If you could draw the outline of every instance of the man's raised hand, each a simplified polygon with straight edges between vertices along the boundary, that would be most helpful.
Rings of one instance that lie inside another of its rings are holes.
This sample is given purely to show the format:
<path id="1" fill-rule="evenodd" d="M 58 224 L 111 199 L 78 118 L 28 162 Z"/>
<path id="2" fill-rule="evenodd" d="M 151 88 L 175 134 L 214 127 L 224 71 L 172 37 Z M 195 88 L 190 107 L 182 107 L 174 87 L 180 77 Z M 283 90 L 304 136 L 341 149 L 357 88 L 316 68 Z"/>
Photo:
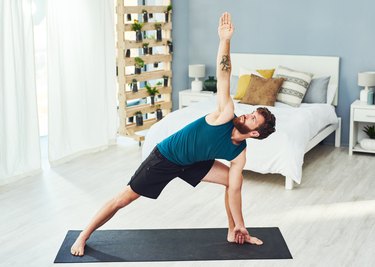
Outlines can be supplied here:
<path id="1" fill-rule="evenodd" d="M 226 12 L 221 15 L 219 22 L 218 33 L 220 40 L 230 40 L 234 31 L 234 27 L 231 21 L 231 15 L 228 13 Z"/>

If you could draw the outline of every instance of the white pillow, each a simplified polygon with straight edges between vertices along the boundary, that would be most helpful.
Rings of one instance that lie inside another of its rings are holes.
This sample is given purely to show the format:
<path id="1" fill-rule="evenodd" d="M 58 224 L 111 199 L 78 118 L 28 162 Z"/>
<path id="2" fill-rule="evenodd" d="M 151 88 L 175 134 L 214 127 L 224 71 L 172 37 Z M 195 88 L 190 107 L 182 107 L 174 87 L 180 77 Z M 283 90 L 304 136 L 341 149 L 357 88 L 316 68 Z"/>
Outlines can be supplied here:
<path id="1" fill-rule="evenodd" d="M 283 83 L 277 96 L 277 101 L 282 102 L 295 107 L 299 107 L 305 94 L 308 87 L 312 78 L 313 74 L 299 71 L 291 69 L 281 66 L 277 67 L 273 76 L 275 78 L 284 78 L 285 80 Z"/>

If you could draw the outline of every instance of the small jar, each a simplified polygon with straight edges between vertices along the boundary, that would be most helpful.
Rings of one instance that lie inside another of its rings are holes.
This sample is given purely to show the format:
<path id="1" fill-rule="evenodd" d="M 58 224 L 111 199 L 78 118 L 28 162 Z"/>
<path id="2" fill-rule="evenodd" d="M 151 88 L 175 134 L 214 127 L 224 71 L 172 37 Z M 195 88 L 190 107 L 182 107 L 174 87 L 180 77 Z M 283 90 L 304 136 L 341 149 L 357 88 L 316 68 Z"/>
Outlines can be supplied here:
<path id="1" fill-rule="evenodd" d="M 367 98 L 367 104 L 369 105 L 373 105 L 374 103 L 374 93 L 371 89 L 368 93 Z"/>

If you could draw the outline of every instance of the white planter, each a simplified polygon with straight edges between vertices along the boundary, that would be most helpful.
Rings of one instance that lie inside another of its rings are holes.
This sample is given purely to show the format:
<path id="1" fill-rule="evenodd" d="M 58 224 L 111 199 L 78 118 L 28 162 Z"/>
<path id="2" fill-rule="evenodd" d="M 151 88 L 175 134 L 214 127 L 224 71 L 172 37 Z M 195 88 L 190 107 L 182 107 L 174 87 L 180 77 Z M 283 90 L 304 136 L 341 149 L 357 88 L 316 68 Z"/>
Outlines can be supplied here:
<path id="1" fill-rule="evenodd" d="M 365 138 L 360 141 L 360 145 L 363 149 L 368 150 L 370 150 L 375 151 L 375 139 L 374 139 Z"/>

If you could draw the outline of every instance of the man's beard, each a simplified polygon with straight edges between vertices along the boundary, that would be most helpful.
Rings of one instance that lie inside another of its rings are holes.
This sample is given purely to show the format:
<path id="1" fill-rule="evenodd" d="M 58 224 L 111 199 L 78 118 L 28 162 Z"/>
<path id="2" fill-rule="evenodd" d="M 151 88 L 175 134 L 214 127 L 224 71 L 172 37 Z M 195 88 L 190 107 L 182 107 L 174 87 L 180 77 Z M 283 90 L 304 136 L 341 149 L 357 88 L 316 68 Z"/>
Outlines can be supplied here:
<path id="1" fill-rule="evenodd" d="M 242 134 L 246 134 L 250 132 L 251 131 L 249 127 L 245 125 L 245 120 L 244 118 L 242 123 L 241 119 L 242 120 L 241 118 L 245 115 L 241 115 L 243 116 L 233 118 L 233 121 L 232 119 L 235 128 Z"/>

